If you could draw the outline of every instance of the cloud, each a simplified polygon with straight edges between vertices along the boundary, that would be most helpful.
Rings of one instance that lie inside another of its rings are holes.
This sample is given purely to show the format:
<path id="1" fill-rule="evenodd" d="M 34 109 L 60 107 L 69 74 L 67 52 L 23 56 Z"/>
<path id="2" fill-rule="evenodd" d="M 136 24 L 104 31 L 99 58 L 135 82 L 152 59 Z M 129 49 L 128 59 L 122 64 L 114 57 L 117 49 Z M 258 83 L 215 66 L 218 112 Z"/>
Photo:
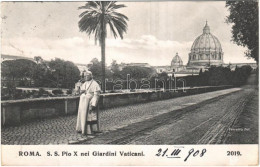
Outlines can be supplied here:
<path id="1" fill-rule="evenodd" d="M 139 38 L 135 39 L 127 38 L 122 40 L 118 39 L 108 38 L 106 41 L 106 63 L 109 65 L 113 60 L 117 60 L 118 63 L 122 62 L 127 63 L 135 62 L 136 63 L 148 63 L 155 66 L 162 65 L 170 65 L 170 62 L 177 52 L 185 64 L 188 62 L 188 57 L 193 41 L 183 42 L 168 40 L 161 40 L 152 35 L 143 35 Z M 92 39 L 87 39 L 80 37 L 74 37 L 72 38 L 64 38 L 52 40 L 51 39 L 29 38 L 12 38 L 7 40 L 3 40 L 2 47 L 2 53 L 16 55 L 21 55 L 31 57 L 40 56 L 44 59 L 49 60 L 57 57 L 77 63 L 84 63 L 86 64 L 94 58 L 98 58 L 100 60 L 101 55 L 100 46 L 96 45 Z M 226 63 L 251 62 L 255 62 L 252 60 L 248 60 L 244 56 L 244 52 L 246 49 L 238 46 L 229 42 L 223 42 L 222 46 L 224 53 L 224 62 Z"/>
<path id="2" fill-rule="evenodd" d="M 187 63 L 191 46 L 196 37 L 200 35 L 207 19 L 213 34 L 218 37 L 223 47 L 225 63 L 233 62 L 255 62 L 244 57 L 245 48 L 235 45 L 230 42 L 231 36 L 231 25 L 227 25 L 224 21 L 229 12 L 225 7 L 225 1 L 211 2 L 192 2 L 186 1 L 182 2 L 172 1 L 165 1 L 163 2 L 125 2 L 127 7 L 120 10 L 129 18 L 127 35 L 126 33 L 123 40 L 114 39 L 109 35 L 106 41 L 106 61 L 109 65 L 113 59 L 119 62 L 141 62 L 148 63 L 152 65 L 169 65 L 176 52 L 178 52 L 184 63 Z M 79 15 L 82 11 L 77 8 L 85 3 L 81 2 L 52 2 L 40 3 L 36 2 L 20 3 L 4 2 L 3 15 L 7 17 L 2 21 L 2 53 L 7 54 L 28 56 L 29 57 L 40 56 L 47 60 L 57 57 L 77 63 L 88 63 L 92 59 L 97 57 L 100 61 L 101 54 L 100 47 L 96 45 L 92 37 L 88 38 L 86 33 L 79 32 L 78 23 L 79 19 Z"/>
<path id="3" fill-rule="evenodd" d="M 78 37 L 75 37 L 71 38 L 66 38 L 54 40 L 49 39 L 31 38 L 14 38 L 2 40 L 3 41 L 2 46 L 2 53 L 16 55 L 20 55 L 32 57 L 37 56 L 42 56 L 43 58 L 48 60 L 52 58 L 58 57 L 66 59 L 71 59 L 71 56 L 74 56 L 78 54 L 84 54 L 81 52 L 85 51 L 85 46 L 89 44 L 83 40 L 85 39 L 83 39 Z"/>
<path id="4" fill-rule="evenodd" d="M 159 48 L 166 48 L 181 47 L 191 42 L 185 42 L 181 43 L 177 41 L 165 40 L 160 40 L 155 37 L 156 36 L 150 35 L 143 35 L 138 39 L 130 39 L 128 38 L 123 40 L 117 39 L 107 39 L 107 46 L 110 47 L 128 48 L 133 49 L 139 49 L 141 48 L 146 49 L 150 49 L 155 50 Z"/>

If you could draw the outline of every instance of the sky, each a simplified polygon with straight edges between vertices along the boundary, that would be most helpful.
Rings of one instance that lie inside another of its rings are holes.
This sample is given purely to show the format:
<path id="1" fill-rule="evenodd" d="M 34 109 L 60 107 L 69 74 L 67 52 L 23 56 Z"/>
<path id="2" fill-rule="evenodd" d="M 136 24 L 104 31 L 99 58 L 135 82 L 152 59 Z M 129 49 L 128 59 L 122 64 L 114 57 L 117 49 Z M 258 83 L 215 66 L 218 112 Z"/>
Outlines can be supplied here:
<path id="1" fill-rule="evenodd" d="M 109 65 L 114 59 L 119 63 L 148 63 L 153 66 L 166 65 L 170 65 L 171 59 L 178 53 L 186 65 L 188 61 L 188 55 L 195 39 L 201 34 L 207 20 L 212 34 L 218 38 L 221 43 L 224 54 L 224 63 L 247 63 L 255 61 L 244 56 L 245 48 L 238 46 L 231 41 L 231 25 L 225 23 L 225 18 L 229 13 L 225 5 L 225 1 L 200 1 L 196 2 L 192 1 L 165 1 L 161 2 L 117 2 L 120 4 L 124 4 L 128 7 L 117 10 L 129 18 L 127 33 L 124 35 L 124 39 L 114 39 L 109 31 L 106 41 L 106 63 Z M 17 55 L 29 57 L 40 56 L 46 60 L 50 60 L 56 57 L 76 63 L 87 64 L 94 58 L 101 59 L 101 49 L 99 45 L 95 45 L 93 36 L 87 36 L 85 32 L 80 32 L 78 27 L 79 15 L 84 10 L 78 10 L 78 7 L 83 6 L 86 2 L 2 2 L 1 11 L 2 24 L 1 27 L 1 54 Z"/>

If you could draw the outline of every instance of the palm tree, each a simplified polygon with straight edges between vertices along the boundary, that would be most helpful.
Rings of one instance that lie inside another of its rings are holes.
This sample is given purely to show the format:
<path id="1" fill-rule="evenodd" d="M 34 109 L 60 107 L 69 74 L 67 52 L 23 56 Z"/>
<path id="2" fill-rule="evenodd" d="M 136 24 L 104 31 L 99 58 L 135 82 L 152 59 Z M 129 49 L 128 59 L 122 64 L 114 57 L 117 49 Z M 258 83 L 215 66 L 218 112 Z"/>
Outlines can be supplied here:
<path id="1" fill-rule="evenodd" d="M 79 7 L 79 9 L 83 9 L 86 10 L 79 15 L 80 19 L 79 23 L 78 24 L 80 31 L 81 32 L 86 32 L 89 36 L 94 33 L 95 43 L 99 42 L 99 44 L 101 47 L 101 51 L 102 73 L 102 89 L 104 93 L 105 91 L 105 40 L 107 36 L 107 27 L 108 25 L 115 39 L 119 35 L 122 40 L 123 38 L 123 34 L 126 33 L 127 29 L 127 24 L 128 18 L 124 15 L 115 11 L 120 8 L 126 7 L 125 5 L 121 4 L 116 4 L 116 2 L 98 1 L 90 1 L 92 2 L 88 2 L 83 6 Z"/>

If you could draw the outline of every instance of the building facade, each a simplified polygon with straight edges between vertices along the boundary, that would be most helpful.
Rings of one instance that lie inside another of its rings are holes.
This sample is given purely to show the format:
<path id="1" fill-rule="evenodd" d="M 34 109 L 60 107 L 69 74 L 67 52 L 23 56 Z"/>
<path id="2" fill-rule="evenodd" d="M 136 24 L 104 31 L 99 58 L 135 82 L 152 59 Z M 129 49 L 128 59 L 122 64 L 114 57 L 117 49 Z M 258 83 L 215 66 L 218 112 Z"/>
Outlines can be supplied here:
<path id="1" fill-rule="evenodd" d="M 158 73 L 167 72 L 165 73 L 170 73 L 174 72 L 175 74 L 188 75 L 195 75 L 199 73 L 200 69 L 204 70 L 203 71 L 213 65 L 217 66 L 224 65 L 223 61 L 223 57 L 224 53 L 222 50 L 221 44 L 217 37 L 213 35 L 210 31 L 210 28 L 207 22 L 206 23 L 203 29 L 203 33 L 199 36 L 196 38 L 191 47 L 190 53 L 189 53 L 188 57 L 188 61 L 187 65 L 183 65 L 183 62 L 180 56 L 179 56 L 177 52 L 175 56 L 172 60 L 170 66 L 155 66 L 156 69 Z"/>

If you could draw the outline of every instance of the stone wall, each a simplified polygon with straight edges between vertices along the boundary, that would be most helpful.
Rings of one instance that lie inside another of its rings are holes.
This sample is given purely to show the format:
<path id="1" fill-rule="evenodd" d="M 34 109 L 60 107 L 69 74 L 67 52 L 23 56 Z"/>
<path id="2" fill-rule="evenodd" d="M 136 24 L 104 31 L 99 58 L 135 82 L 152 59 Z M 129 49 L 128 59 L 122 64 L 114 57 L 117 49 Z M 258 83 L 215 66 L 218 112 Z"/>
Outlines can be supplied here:
<path id="1" fill-rule="evenodd" d="M 2 101 L 1 104 L 1 117 L 2 125 L 16 125 L 30 120 L 37 119 L 47 118 L 62 115 L 74 114 L 77 110 L 78 103 L 79 99 L 79 97 L 56 97 L 52 98 L 42 98 L 32 99 L 14 100 Z"/>
<path id="2" fill-rule="evenodd" d="M 76 97 L 61 97 L 43 98 L 31 99 L 15 100 L 1 101 L 1 118 L 2 126 L 14 125 L 18 125 L 31 120 L 47 118 L 52 117 L 72 114 L 76 114 L 78 109 L 79 97 L 75 96 Z M 108 108 L 122 106 L 131 104 L 142 103 L 152 101 L 167 99 L 183 96 L 197 94 L 202 93 L 224 89 L 230 88 L 233 86 L 219 86 L 215 87 L 201 87 L 185 89 L 185 91 L 181 90 L 175 91 L 165 91 L 141 92 L 121 93 L 117 93 L 105 94 L 101 95 L 99 102 L 99 108 Z"/>

